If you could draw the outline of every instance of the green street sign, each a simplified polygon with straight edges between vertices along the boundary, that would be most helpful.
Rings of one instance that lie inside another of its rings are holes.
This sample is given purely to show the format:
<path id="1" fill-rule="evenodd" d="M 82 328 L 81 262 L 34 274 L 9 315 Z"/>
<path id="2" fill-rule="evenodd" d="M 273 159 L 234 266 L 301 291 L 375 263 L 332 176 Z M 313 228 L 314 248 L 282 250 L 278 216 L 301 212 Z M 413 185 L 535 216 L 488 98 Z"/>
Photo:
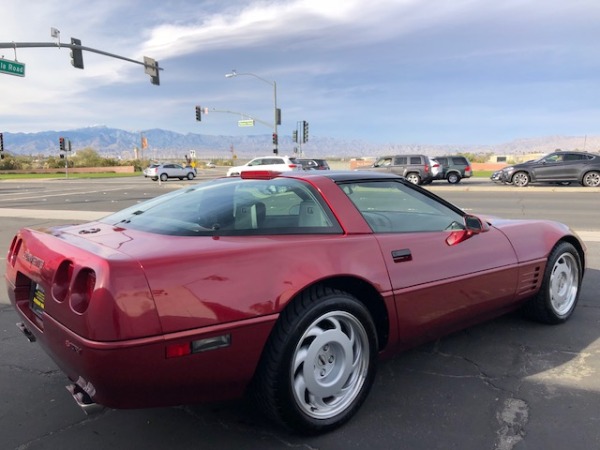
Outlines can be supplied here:
<path id="1" fill-rule="evenodd" d="M 10 60 L 0 59 L 0 73 L 3 73 L 23 77 L 25 76 L 25 64 L 15 61 Z"/>
<path id="2" fill-rule="evenodd" d="M 238 127 L 253 127 L 255 123 L 256 122 L 252 119 L 247 119 L 243 120 L 239 120 L 238 123 Z"/>

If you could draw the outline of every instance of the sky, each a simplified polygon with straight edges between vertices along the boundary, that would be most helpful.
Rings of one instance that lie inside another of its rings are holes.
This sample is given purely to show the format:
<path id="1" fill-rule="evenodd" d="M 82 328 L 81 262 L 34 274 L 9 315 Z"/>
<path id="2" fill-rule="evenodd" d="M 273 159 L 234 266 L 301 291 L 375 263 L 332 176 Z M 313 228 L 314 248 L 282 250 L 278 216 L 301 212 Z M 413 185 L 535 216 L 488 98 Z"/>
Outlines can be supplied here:
<path id="1" fill-rule="evenodd" d="M 24 78 L 0 73 L 0 132 L 32 132 L 100 126 L 136 131 L 158 128 L 177 132 L 228 136 L 269 134 L 273 132 L 274 99 L 283 113 L 278 135 L 291 135 L 301 121 L 308 121 L 310 136 L 381 143 L 451 145 L 489 145 L 536 137 L 600 135 L 600 6 L 599 0 L 265 0 L 28 0 L 3 0 L 0 6 L 0 43 L 59 43 L 50 33 L 52 27 L 60 30 L 60 43 L 70 43 L 71 36 L 80 39 L 85 46 L 138 61 L 147 56 L 160 62 L 160 86 L 152 85 L 142 65 L 90 52 L 83 52 L 84 70 L 70 66 L 70 48 L 0 48 L 0 57 L 26 64 Z M 249 117 L 256 118 L 255 127 L 240 127 L 238 121 Z M 195 118 L 195 105 L 209 110 L 198 123 Z M 238 77 L 224 77 L 235 69 Z"/>

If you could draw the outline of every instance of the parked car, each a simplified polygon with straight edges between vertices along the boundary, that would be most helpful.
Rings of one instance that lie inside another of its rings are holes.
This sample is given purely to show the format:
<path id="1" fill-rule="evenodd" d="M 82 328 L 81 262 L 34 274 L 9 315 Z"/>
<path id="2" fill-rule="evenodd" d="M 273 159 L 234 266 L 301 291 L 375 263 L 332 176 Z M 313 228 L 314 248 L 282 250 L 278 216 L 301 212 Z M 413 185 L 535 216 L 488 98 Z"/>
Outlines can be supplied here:
<path id="1" fill-rule="evenodd" d="M 155 163 L 157 164 L 152 164 L 143 171 L 144 177 L 150 178 L 155 181 L 159 179 L 162 181 L 166 181 L 170 178 L 177 178 L 181 180 L 186 179 L 193 180 L 196 175 L 196 171 L 190 166 L 183 166 L 179 164 L 171 163 L 165 163 L 161 164 Z"/>
<path id="2" fill-rule="evenodd" d="M 457 155 L 451 155 L 447 156 L 436 156 L 435 159 L 441 165 L 441 169 L 437 179 L 445 179 L 451 184 L 457 184 L 464 178 L 468 178 L 472 176 L 472 170 L 470 161 L 466 157 Z"/>
<path id="3" fill-rule="evenodd" d="M 431 163 L 430 159 L 425 155 L 389 155 L 380 157 L 372 166 L 358 169 L 359 170 L 367 170 L 391 173 L 401 175 L 414 184 L 429 184 L 433 179 Z"/>
<path id="4" fill-rule="evenodd" d="M 298 163 L 301 164 L 304 170 L 330 170 L 328 162 L 324 159 L 314 159 L 297 158 L 293 159 Z"/>
<path id="5" fill-rule="evenodd" d="M 345 423 L 358 411 L 373 384 L 378 360 L 408 347 L 521 307 L 534 319 L 549 324 L 562 323 L 574 314 L 585 269 L 585 246 L 567 226 L 547 220 L 505 220 L 468 214 L 437 196 L 392 173 L 333 171 L 243 172 L 240 177 L 226 177 L 194 185 L 133 206 L 90 223 L 21 229 L 11 242 L 6 259 L 5 274 L 8 297 L 19 316 L 18 326 L 28 339 L 39 342 L 70 380 L 69 390 L 82 408 L 135 408 L 176 405 L 226 399 L 250 393 L 268 416 L 295 430 L 308 433 L 325 432 Z"/>
<path id="6" fill-rule="evenodd" d="M 211 162 L 206 162 L 205 167 L 209 169 L 216 168 L 216 164 L 214 162 L 210 161 Z"/>
<path id="7" fill-rule="evenodd" d="M 508 166 L 490 176 L 493 181 L 524 187 L 537 182 L 566 184 L 576 182 L 588 187 L 600 187 L 600 155 L 586 152 L 566 151 L 557 151 L 546 155 L 539 159 Z"/>
<path id="8" fill-rule="evenodd" d="M 430 157 L 429 159 L 431 164 L 432 174 L 432 180 L 443 179 L 443 168 L 441 164 L 437 161 L 437 159 Z"/>
<path id="9" fill-rule="evenodd" d="M 246 171 L 251 171 L 262 170 L 260 171 L 270 170 L 280 172 L 285 172 L 295 170 L 303 170 L 301 164 L 297 163 L 292 159 L 286 156 L 268 156 L 264 157 L 258 157 L 241 166 L 235 166 L 228 169 L 227 176 L 237 176 Z"/>

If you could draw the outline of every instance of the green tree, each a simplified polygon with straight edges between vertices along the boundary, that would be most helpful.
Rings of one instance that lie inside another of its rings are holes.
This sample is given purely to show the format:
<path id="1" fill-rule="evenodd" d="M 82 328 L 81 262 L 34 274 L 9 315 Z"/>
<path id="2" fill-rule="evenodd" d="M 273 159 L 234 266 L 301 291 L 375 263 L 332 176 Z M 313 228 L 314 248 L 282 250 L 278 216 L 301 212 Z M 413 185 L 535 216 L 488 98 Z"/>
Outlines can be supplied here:
<path id="1" fill-rule="evenodd" d="M 84 149 L 77 151 L 75 155 L 70 158 L 73 161 L 74 167 L 101 167 L 105 165 L 104 162 L 105 158 L 101 157 L 97 151 L 89 147 Z"/>

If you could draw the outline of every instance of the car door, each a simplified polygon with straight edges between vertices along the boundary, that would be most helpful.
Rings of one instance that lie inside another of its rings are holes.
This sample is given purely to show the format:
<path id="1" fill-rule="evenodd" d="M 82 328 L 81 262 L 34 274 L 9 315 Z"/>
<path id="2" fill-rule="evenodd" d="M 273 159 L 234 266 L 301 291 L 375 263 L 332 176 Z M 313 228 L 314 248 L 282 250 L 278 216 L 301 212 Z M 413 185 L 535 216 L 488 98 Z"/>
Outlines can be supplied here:
<path id="1" fill-rule="evenodd" d="M 172 174 L 168 175 L 171 177 L 177 177 L 179 178 L 184 177 L 188 174 L 187 173 L 186 169 L 182 166 L 178 164 L 173 164 L 172 167 Z"/>
<path id="2" fill-rule="evenodd" d="M 399 335 L 401 344 L 425 338 L 430 339 L 466 325 L 474 317 L 482 318 L 512 301 L 516 289 L 518 272 L 516 255 L 510 243 L 504 234 L 492 227 L 461 242 L 449 246 L 448 239 L 451 234 L 464 227 L 463 213 L 424 191 L 414 189 L 399 181 L 375 181 L 355 184 L 347 193 L 372 228 L 386 264 L 396 304 Z"/>
<path id="3" fill-rule="evenodd" d="M 577 175 L 569 176 L 570 169 L 572 170 L 577 162 L 575 161 L 565 161 L 566 153 L 553 153 L 538 161 L 534 164 L 531 170 L 533 179 L 537 181 L 554 181 L 563 180 L 569 178 L 576 178 Z"/>
<path id="4" fill-rule="evenodd" d="M 395 156 L 393 159 L 393 163 L 390 169 L 391 172 L 402 176 L 406 175 L 406 168 L 408 164 L 408 157 L 406 156 Z"/>

